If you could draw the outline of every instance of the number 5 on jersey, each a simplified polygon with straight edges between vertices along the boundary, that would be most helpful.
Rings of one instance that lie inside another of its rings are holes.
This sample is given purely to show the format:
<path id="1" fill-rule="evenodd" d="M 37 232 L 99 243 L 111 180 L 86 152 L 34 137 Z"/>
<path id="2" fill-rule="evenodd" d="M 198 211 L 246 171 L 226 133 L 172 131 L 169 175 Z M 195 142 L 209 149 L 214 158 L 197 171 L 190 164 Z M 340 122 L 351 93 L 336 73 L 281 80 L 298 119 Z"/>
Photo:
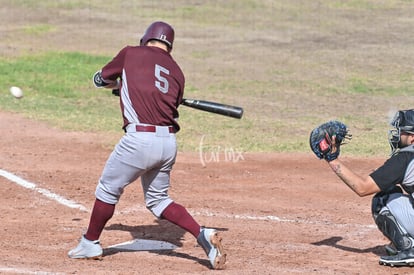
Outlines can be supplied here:
<path id="1" fill-rule="evenodd" d="M 155 76 L 157 80 L 155 81 L 155 85 L 157 89 L 161 92 L 165 94 L 168 92 L 169 84 L 167 79 L 163 76 L 161 74 L 169 75 L 169 70 L 157 64 L 155 64 Z"/>

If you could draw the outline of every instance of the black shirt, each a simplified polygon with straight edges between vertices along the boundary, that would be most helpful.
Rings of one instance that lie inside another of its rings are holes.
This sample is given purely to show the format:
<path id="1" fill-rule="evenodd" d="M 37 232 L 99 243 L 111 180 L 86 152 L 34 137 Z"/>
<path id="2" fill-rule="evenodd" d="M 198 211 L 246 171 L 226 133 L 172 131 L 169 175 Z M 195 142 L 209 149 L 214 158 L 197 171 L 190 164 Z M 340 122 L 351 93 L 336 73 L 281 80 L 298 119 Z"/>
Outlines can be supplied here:
<path id="1" fill-rule="evenodd" d="M 373 172 L 370 175 L 381 190 L 385 192 L 392 189 L 395 185 L 400 184 L 401 186 L 407 193 L 412 194 L 414 191 L 414 146 L 409 146 L 410 148 L 403 149 L 399 152 L 388 159 L 383 165 Z"/>

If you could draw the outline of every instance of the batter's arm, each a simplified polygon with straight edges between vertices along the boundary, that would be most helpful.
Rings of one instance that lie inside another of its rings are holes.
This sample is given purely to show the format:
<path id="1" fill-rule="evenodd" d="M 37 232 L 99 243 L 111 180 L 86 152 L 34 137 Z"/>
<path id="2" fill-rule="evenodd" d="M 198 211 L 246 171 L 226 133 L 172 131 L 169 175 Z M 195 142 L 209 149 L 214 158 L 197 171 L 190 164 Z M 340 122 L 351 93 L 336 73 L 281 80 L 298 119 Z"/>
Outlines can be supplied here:
<path id="1" fill-rule="evenodd" d="M 95 87 L 99 88 L 118 89 L 119 89 L 120 85 L 119 84 L 119 80 L 111 81 L 105 80 L 102 76 L 102 75 L 101 71 L 98 71 L 94 74 L 93 79 L 93 80 Z"/>
<path id="2" fill-rule="evenodd" d="M 123 72 L 125 58 L 128 51 L 131 47 L 130 46 L 126 46 L 109 62 L 99 71 L 96 72 L 93 78 L 94 85 L 99 88 L 105 88 L 115 90 L 120 88 L 121 86 L 120 80 Z"/>
<path id="3" fill-rule="evenodd" d="M 329 162 L 329 165 L 336 175 L 350 188 L 357 194 L 361 197 L 377 193 L 381 191 L 380 189 L 370 175 L 365 178 L 360 176 L 355 173 L 342 162 L 338 158 Z"/>

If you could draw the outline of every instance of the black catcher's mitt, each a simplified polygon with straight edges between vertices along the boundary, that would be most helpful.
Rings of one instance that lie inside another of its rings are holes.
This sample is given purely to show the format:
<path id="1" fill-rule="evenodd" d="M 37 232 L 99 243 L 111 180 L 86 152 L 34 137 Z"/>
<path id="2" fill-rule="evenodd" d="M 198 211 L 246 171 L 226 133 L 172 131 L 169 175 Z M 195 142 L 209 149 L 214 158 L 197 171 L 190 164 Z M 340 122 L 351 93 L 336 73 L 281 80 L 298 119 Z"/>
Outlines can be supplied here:
<path id="1" fill-rule="evenodd" d="M 310 137 L 310 146 L 312 150 L 319 159 L 324 159 L 329 162 L 335 159 L 339 156 L 340 150 L 340 146 L 345 143 L 346 139 L 351 140 L 352 136 L 349 131 L 346 125 L 341 122 L 333 120 L 325 123 L 317 127 L 311 132 Z M 333 143 L 333 137 L 335 137 L 335 143 Z"/>

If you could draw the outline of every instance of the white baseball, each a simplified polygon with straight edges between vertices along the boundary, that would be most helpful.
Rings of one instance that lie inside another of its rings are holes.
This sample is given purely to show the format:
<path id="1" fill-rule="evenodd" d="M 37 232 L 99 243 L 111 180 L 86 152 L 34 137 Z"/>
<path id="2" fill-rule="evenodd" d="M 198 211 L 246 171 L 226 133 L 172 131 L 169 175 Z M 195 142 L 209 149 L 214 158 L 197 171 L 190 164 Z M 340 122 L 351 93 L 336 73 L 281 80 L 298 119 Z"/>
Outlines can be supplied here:
<path id="1" fill-rule="evenodd" d="M 19 98 L 23 97 L 23 92 L 19 87 L 13 86 L 11 87 L 10 88 L 10 92 L 14 97 Z"/>

